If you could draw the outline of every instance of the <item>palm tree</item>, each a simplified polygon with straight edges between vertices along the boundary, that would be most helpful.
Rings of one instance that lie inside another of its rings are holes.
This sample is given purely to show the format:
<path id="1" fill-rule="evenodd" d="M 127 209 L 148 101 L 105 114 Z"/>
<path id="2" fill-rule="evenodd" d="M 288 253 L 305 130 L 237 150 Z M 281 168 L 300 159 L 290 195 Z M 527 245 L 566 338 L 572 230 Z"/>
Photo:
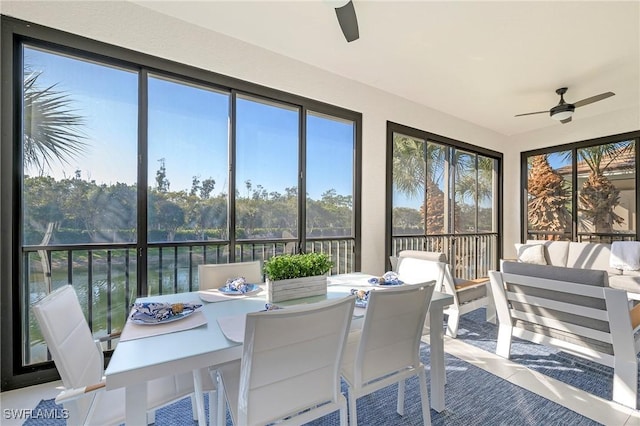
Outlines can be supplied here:
<path id="1" fill-rule="evenodd" d="M 423 219 L 426 233 L 431 234 L 446 232 L 444 228 L 445 223 L 444 212 L 444 192 L 437 186 L 444 174 L 445 156 L 445 148 L 441 145 L 430 143 L 395 133 L 394 138 L 393 167 L 393 180 L 397 190 L 411 198 L 420 197 L 425 197 L 424 203 L 420 208 L 420 213 Z"/>
<path id="2" fill-rule="evenodd" d="M 83 153 L 87 146 L 86 137 L 80 128 L 85 124 L 85 120 L 72 109 L 72 100 L 68 94 L 55 90 L 56 84 L 43 88 L 37 83 L 41 73 L 30 71 L 29 67 L 25 67 L 25 75 L 23 83 L 24 111 L 23 150 L 24 168 L 36 168 L 41 176 L 55 161 L 68 165 L 70 160 Z"/>
<path id="3" fill-rule="evenodd" d="M 557 233 L 565 233 L 571 229 L 571 214 L 567 206 L 571 198 L 571 194 L 566 182 L 560 174 L 550 166 L 547 154 L 529 157 L 528 188 L 528 199 L 527 213 L 529 229 L 539 231 L 548 231 L 548 239 L 558 238 Z"/>
<path id="4" fill-rule="evenodd" d="M 623 224 L 625 220 L 614 211 L 620 200 L 620 191 L 604 173 L 611 164 L 615 161 L 633 151 L 635 147 L 633 140 L 614 143 L 583 148 L 578 150 L 579 159 L 587 165 L 590 171 L 588 179 L 582 184 L 579 197 L 579 211 L 582 215 L 582 220 L 589 222 L 593 225 L 593 231 L 597 233 L 609 233 L 613 231 L 614 224 Z"/>
<path id="5" fill-rule="evenodd" d="M 445 194 L 439 186 L 447 176 L 447 152 L 448 148 L 440 144 L 428 142 L 403 135 L 395 134 L 394 139 L 393 166 L 393 182 L 398 191 L 412 198 L 425 196 L 425 201 L 420 211 L 425 221 L 425 229 L 427 234 L 437 234 L 449 231 L 445 227 Z M 489 199 L 493 196 L 493 182 L 494 160 L 488 157 L 478 156 L 478 165 L 476 170 L 475 160 L 476 155 L 456 150 L 456 183 L 455 187 L 456 199 L 473 199 L 479 201 Z M 460 211 L 456 205 L 455 218 L 456 225 L 460 223 Z"/>
<path id="6" fill-rule="evenodd" d="M 66 164 L 86 149 L 85 137 L 81 130 L 85 120 L 71 108 L 72 101 L 69 95 L 55 90 L 55 85 L 43 88 L 37 82 L 42 72 L 32 72 L 26 65 L 24 69 L 23 92 L 23 165 L 24 169 L 35 168 L 40 176 L 44 175 L 47 168 L 51 167 L 53 161 L 57 160 L 61 163 Z M 52 288 L 49 259 L 45 250 L 39 250 L 45 285 L 50 293 Z M 47 225 L 40 245 L 47 245 L 52 237 L 57 224 L 50 221 Z"/>

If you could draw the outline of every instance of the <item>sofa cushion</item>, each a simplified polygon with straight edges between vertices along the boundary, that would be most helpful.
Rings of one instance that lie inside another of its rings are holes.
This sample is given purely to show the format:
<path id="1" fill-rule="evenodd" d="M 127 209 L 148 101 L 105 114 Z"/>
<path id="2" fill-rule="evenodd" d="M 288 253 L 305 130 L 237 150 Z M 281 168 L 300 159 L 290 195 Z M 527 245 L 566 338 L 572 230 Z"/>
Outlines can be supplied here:
<path id="1" fill-rule="evenodd" d="M 567 259 L 569 247 L 569 241 L 551 241 L 531 240 L 527 240 L 525 244 L 540 244 L 544 245 L 545 249 L 545 257 L 548 265 L 566 267 L 567 265 Z"/>
<path id="2" fill-rule="evenodd" d="M 603 243 L 588 243 L 570 242 L 569 247 L 567 261 L 567 267 L 587 269 L 594 269 L 606 271 L 613 275 L 618 275 L 620 270 L 610 267 L 611 245 Z"/>
<path id="3" fill-rule="evenodd" d="M 546 265 L 537 265 L 515 262 L 503 262 L 503 272 L 540 278 L 561 281 L 570 282 L 588 285 L 604 287 L 608 287 L 608 275 L 605 271 L 599 270 L 582 269 L 561 267 Z"/>
<path id="4" fill-rule="evenodd" d="M 517 258 L 519 262 L 529 263 L 534 264 L 547 265 L 547 263 L 544 250 L 544 246 L 541 244 L 515 244 L 517 254 Z"/>
<path id="5" fill-rule="evenodd" d="M 609 283 L 610 287 L 627 291 L 627 292 L 640 293 L 640 275 L 636 276 L 622 275 L 616 276 L 609 276 Z"/>

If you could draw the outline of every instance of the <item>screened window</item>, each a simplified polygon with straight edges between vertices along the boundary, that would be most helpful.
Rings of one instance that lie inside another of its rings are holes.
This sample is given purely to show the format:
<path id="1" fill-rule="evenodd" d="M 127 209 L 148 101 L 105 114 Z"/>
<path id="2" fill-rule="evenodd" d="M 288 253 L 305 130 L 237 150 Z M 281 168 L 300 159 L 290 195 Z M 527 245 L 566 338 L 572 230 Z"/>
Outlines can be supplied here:
<path id="1" fill-rule="evenodd" d="M 354 220 L 353 209 L 355 148 L 354 143 L 355 123 L 326 115 L 313 112 L 307 112 L 306 177 L 306 232 L 307 238 L 318 237 L 352 237 L 354 230 Z"/>
<path id="2" fill-rule="evenodd" d="M 149 242 L 208 240 L 225 240 L 229 237 L 227 227 L 228 187 L 229 105 L 230 94 L 195 85 L 153 76 L 148 79 L 148 238 Z"/>
<path id="3" fill-rule="evenodd" d="M 333 274 L 359 270 L 358 167 L 361 115 L 355 112 L 163 60 L 109 47 L 107 57 L 102 44 L 94 44 L 95 51 L 83 52 L 92 42 L 46 29 L 53 39 L 41 43 L 35 35 L 26 44 L 20 35 L 13 34 L 16 49 L 2 50 L 3 62 L 19 63 L 21 72 L 12 82 L 14 89 L 3 92 L 3 109 L 23 104 L 16 115 L 19 125 L 8 126 L 1 141 L 8 158 L 15 158 L 12 168 L 2 168 L 6 198 L 19 200 L 19 205 L 1 204 L 6 227 L 19 230 L 14 250 L 20 255 L 15 268 L 4 269 L 2 296 L 8 295 L 19 316 L 3 311 L 1 320 L 13 323 L 17 345 L 12 345 L 13 362 L 2 362 L 2 377 L 10 382 L 22 375 L 38 382 L 43 376 L 32 372 L 52 368 L 48 352 L 28 305 L 61 285 L 73 284 L 94 335 L 101 336 L 122 330 L 129 307 L 136 297 L 198 290 L 198 264 L 270 259 L 273 255 L 303 251 L 327 252 L 335 263 Z M 30 24 L 21 28 L 26 33 L 38 27 Z"/>
<path id="4" fill-rule="evenodd" d="M 522 157 L 527 169 L 526 192 L 526 239 L 554 239 L 593 242 L 606 242 L 637 239 L 638 220 L 637 215 L 638 202 L 636 189 L 638 180 L 636 170 L 638 137 L 633 134 L 629 137 L 612 137 L 549 148 L 543 150 L 523 153 Z"/>
<path id="5" fill-rule="evenodd" d="M 461 148 L 460 143 L 413 129 L 390 123 L 389 127 L 395 131 L 391 132 L 391 159 L 389 166 L 392 176 L 391 187 L 390 254 L 396 255 L 403 250 L 422 250 L 442 252 L 446 254 L 457 276 L 467 279 L 486 276 L 487 270 L 494 267 L 498 253 L 498 205 L 499 153 L 493 158 L 467 148 Z"/>
<path id="6" fill-rule="evenodd" d="M 237 116 L 236 137 L 236 238 L 240 240 L 249 239 L 277 239 L 298 236 L 298 215 L 299 126 L 300 118 L 298 108 L 250 97 L 238 97 L 236 105 Z"/>

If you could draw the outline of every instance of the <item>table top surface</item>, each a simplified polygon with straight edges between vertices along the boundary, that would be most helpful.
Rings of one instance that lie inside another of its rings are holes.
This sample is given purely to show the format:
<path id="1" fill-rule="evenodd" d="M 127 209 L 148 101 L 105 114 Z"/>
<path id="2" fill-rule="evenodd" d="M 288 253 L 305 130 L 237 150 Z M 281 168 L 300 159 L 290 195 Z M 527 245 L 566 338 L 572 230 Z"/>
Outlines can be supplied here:
<path id="1" fill-rule="evenodd" d="M 160 371 L 178 374 L 196 369 L 231 361 L 240 358 L 242 351 L 242 344 L 227 340 L 217 322 L 217 318 L 264 310 L 266 299 L 266 291 L 250 297 L 241 297 L 236 300 L 212 303 L 202 302 L 196 292 L 191 292 L 141 298 L 136 301 L 191 302 L 202 303 L 200 310 L 207 318 L 207 324 L 193 329 L 132 340 L 118 343 L 105 373 L 107 389 L 112 389 L 162 376 Z M 277 303 L 282 306 L 304 303 L 310 303 L 347 296 L 351 287 L 366 284 L 371 275 L 356 273 L 330 276 L 327 296 L 317 296 Z M 432 306 L 444 307 L 452 303 L 453 299 L 451 295 L 435 292 L 432 298 Z"/>

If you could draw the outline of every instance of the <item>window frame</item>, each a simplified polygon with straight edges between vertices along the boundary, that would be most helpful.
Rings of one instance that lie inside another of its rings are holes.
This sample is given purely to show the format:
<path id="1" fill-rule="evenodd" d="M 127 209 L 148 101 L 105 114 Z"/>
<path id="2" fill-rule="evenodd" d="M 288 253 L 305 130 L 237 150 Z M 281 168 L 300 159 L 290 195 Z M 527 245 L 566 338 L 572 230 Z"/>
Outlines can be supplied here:
<path id="1" fill-rule="evenodd" d="M 496 167 L 495 171 L 497 180 L 495 197 L 496 213 L 496 233 L 498 238 L 497 247 L 497 259 L 502 258 L 503 246 L 503 154 L 499 152 L 418 129 L 397 123 L 387 121 L 386 166 L 386 202 L 385 233 L 385 249 L 387 270 L 391 267 L 388 257 L 392 255 L 393 226 L 392 221 L 393 197 L 393 150 L 394 134 L 397 133 L 424 140 L 426 145 L 429 141 L 451 148 L 475 154 L 476 162 L 479 155 L 496 160 Z M 455 167 L 455 164 L 450 163 L 448 168 Z M 455 186 L 455 181 L 450 184 Z"/>
<path id="2" fill-rule="evenodd" d="M 636 213 L 640 210 L 640 177 L 638 171 L 638 167 L 640 164 L 640 131 L 634 131 L 614 135 L 601 137 L 565 144 L 552 146 L 521 152 L 521 163 L 520 168 L 521 174 L 520 215 L 520 231 L 521 243 L 527 241 L 529 232 L 528 225 L 528 198 L 528 158 L 533 156 L 558 152 L 571 151 L 571 167 L 572 165 L 571 178 L 572 185 L 571 198 L 572 208 L 571 215 L 572 219 L 571 228 L 571 237 L 570 241 L 578 241 L 579 226 L 578 211 L 578 198 L 579 194 L 578 181 L 578 169 L 577 171 L 578 157 L 577 153 L 581 149 L 599 145 L 603 145 L 630 140 L 635 142 L 635 157 L 636 171 L 635 175 L 636 201 Z M 640 216 L 636 214 L 635 233 L 636 240 L 640 240 Z"/>
<path id="3" fill-rule="evenodd" d="M 21 50 L 23 43 L 60 53 L 73 55 L 97 62 L 138 72 L 138 153 L 147 152 L 148 141 L 147 134 L 148 117 L 147 104 L 147 77 L 151 75 L 231 93 L 230 120 L 235 120 L 235 96 L 244 95 L 298 108 L 300 117 L 299 136 L 300 151 L 298 157 L 299 170 L 298 183 L 299 193 L 304 194 L 306 130 L 305 122 L 307 110 L 350 121 L 354 124 L 353 195 L 353 219 L 354 269 L 359 271 L 361 259 L 362 113 L 214 72 L 113 45 L 3 15 L 0 20 L 2 54 L 0 66 L 2 74 L 1 120 L 2 130 L 0 149 L 0 195 L 5 202 L 0 203 L 0 224 L 4 233 L 0 245 L 1 338 L 4 343 L 1 348 L 0 383 L 3 391 L 53 380 L 59 378 L 52 362 L 34 366 L 22 366 L 21 357 L 22 336 L 20 291 L 22 284 L 22 254 L 18 249 L 22 247 L 22 222 L 20 209 L 22 196 L 21 120 L 21 81 L 23 61 Z M 162 243 L 149 243 L 147 234 L 148 178 L 148 159 L 146 155 L 138 155 L 138 228 L 137 241 L 134 245 L 138 254 L 137 271 L 139 294 L 146 290 L 147 248 L 162 247 Z M 235 179 L 232 166 L 235 162 L 235 125 L 230 125 L 230 157 L 229 204 L 235 203 Z M 299 198 L 299 249 L 304 249 L 306 242 L 305 196 Z M 235 204 L 228 211 L 228 229 L 235 230 Z M 235 232 L 230 232 L 229 244 L 231 248 L 236 244 Z M 234 262 L 235 248 L 229 251 L 229 260 Z"/>

